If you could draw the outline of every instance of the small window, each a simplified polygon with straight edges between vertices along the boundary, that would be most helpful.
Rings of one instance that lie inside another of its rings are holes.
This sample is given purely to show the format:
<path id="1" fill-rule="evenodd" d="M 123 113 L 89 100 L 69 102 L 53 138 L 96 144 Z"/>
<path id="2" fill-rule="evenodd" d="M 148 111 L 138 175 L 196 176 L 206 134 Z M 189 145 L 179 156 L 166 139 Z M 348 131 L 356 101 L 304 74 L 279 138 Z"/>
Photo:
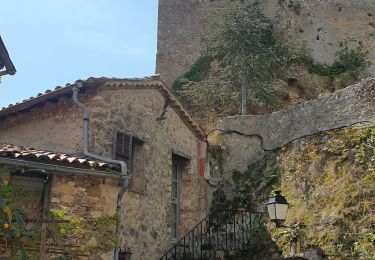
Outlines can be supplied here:
<path id="1" fill-rule="evenodd" d="M 144 163 L 144 142 L 138 138 L 124 133 L 117 132 L 115 137 L 114 148 L 114 157 L 116 160 L 120 160 L 124 161 L 127 165 L 129 173 L 132 175 L 132 181 L 130 187 L 131 191 L 140 193 L 144 193 L 146 186 Z"/>

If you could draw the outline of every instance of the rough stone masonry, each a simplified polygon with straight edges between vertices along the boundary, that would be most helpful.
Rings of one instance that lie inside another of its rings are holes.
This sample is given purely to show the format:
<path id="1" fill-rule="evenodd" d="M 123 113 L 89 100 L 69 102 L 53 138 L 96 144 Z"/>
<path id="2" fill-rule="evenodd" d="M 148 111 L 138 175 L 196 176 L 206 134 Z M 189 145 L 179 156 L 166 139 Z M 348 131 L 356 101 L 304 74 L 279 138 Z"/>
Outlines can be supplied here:
<path id="1" fill-rule="evenodd" d="M 288 32 L 293 34 L 306 46 L 310 56 L 318 63 L 333 64 L 337 52 L 345 46 L 351 49 L 359 48 L 366 53 L 369 60 L 373 60 L 375 56 L 375 2 L 371 0 L 328 0 L 321 1 L 311 0 L 266 0 L 261 2 L 264 13 L 274 21 L 275 29 L 283 33 Z M 159 0 L 158 43 L 156 72 L 162 75 L 169 85 L 177 78 L 187 71 L 211 45 L 211 39 L 217 30 L 212 18 L 225 12 L 226 8 L 233 4 L 233 0 Z M 371 74 L 375 72 L 375 65 L 370 65 L 367 71 Z"/>
<path id="2" fill-rule="evenodd" d="M 236 116 L 228 117 L 219 122 L 219 127 L 223 132 L 226 153 L 223 159 L 223 166 L 226 180 L 230 180 L 232 171 L 235 170 L 244 171 L 253 162 L 261 158 L 266 150 L 273 150 L 294 140 L 321 132 L 353 125 L 375 125 L 375 78 L 370 78 L 359 83 L 336 92 L 331 95 L 314 100 L 304 102 L 290 109 L 285 109 L 266 115 L 258 115 Z"/>

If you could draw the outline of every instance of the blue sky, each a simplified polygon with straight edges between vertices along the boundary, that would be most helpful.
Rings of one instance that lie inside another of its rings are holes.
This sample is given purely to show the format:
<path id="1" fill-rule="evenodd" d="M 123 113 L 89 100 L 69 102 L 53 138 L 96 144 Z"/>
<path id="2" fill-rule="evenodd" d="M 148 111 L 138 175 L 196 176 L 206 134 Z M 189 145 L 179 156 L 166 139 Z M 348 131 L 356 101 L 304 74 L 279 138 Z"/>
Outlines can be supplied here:
<path id="1" fill-rule="evenodd" d="M 47 89 L 73 82 L 78 79 L 84 79 L 92 76 L 97 77 L 105 76 L 110 77 L 132 77 L 153 75 L 155 70 L 157 23 L 157 0 L 113 0 L 109 1 L 101 0 L 13 0 L 9 1 L 0 0 L 1 16 L 0 33 L 17 71 L 15 76 L 4 76 L 0 85 L 0 107 L 13 103 L 21 101 Z"/>

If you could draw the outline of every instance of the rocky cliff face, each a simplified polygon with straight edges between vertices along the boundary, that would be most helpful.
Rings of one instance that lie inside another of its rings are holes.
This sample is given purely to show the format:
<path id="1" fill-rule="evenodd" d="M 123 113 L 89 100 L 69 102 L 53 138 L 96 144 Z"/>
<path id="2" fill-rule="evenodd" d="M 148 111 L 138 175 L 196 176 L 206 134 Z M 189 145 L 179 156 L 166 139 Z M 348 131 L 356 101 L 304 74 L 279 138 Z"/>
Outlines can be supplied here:
<path id="1" fill-rule="evenodd" d="M 262 7 L 265 14 L 273 19 L 276 30 L 280 33 L 293 33 L 307 48 L 310 55 L 316 63 L 330 64 L 334 62 L 337 51 L 346 46 L 351 49 L 359 48 L 367 53 L 368 60 L 373 60 L 375 56 L 375 2 L 370 0 L 273 0 L 262 1 Z M 224 13 L 228 6 L 233 5 L 233 1 L 225 0 L 209 1 L 159 0 L 158 52 L 156 72 L 162 75 L 169 85 L 179 76 L 186 72 L 209 46 L 211 36 L 215 35 L 216 26 L 212 21 L 214 17 Z M 375 72 L 375 66 L 371 64 L 365 74 Z"/>

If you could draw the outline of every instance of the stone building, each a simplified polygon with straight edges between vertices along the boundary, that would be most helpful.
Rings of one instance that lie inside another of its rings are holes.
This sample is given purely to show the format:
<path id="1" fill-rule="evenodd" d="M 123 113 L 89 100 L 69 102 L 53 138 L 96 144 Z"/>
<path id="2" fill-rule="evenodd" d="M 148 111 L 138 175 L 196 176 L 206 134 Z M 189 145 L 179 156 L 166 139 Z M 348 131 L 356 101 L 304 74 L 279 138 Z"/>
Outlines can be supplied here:
<path id="1" fill-rule="evenodd" d="M 158 76 L 140 79 L 90 78 L 50 90 L 24 101 L 0 110 L 0 168 L 11 169 L 10 183 L 15 187 L 22 188 L 28 187 L 36 192 L 37 197 L 28 207 L 33 209 L 31 218 L 37 218 L 42 225 L 40 254 L 47 260 L 55 254 L 69 254 L 75 259 L 112 259 L 117 242 L 123 248 L 130 248 L 133 254 L 131 259 L 154 259 L 161 255 L 177 238 L 188 230 L 206 214 L 206 189 L 204 177 L 205 151 L 204 133 L 184 109 Z M 64 219 L 78 219 L 92 223 L 92 227 L 82 234 L 75 232 L 73 240 L 65 237 L 50 247 L 51 238 L 46 219 L 50 212 L 63 212 Z M 109 233 L 112 243 L 102 240 Z M 98 224 L 107 226 L 109 230 L 101 230 Z M 85 139 L 85 121 L 87 124 L 87 134 Z M 90 113 L 83 113 L 83 108 L 88 109 Z M 119 221 L 109 221 L 117 216 Z M 123 163 L 119 165 L 117 161 L 125 162 L 127 167 Z"/>

